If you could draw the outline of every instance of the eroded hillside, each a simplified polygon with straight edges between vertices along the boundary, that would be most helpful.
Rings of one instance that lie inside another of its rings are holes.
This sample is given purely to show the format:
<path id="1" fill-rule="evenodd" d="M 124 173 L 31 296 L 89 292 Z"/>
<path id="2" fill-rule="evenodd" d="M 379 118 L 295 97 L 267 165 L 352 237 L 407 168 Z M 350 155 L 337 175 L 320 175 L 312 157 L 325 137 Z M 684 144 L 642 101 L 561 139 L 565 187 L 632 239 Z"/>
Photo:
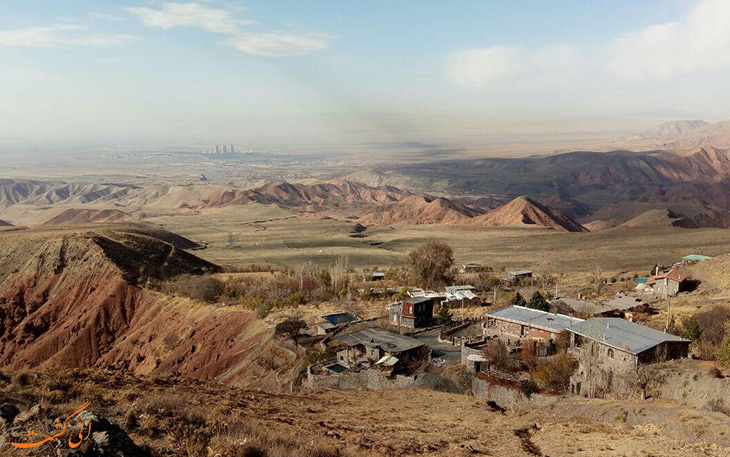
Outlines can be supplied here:
<path id="1" fill-rule="evenodd" d="M 0 240 L 3 256 L 0 272 L 0 364 L 18 368 L 113 368 L 140 374 L 167 374 L 231 382 L 244 381 L 250 385 L 275 389 L 288 388 L 288 383 L 272 379 L 291 370 L 297 355 L 277 345 L 271 336 L 272 330 L 246 310 L 239 308 L 221 308 L 150 290 L 145 286 L 149 280 L 217 270 L 216 266 L 185 251 L 180 246 L 191 247 L 193 243 L 171 233 L 138 225 L 112 227 L 36 230 L 3 234 Z"/>

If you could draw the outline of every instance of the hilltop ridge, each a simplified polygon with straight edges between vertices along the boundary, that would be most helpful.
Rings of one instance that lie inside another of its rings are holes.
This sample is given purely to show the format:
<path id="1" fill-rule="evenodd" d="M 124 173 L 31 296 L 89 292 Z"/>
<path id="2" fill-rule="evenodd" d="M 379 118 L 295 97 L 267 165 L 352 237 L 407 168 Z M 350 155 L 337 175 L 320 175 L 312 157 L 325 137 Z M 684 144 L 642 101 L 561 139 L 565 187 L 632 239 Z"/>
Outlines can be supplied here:
<path id="1" fill-rule="evenodd" d="M 247 310 L 221 308 L 150 290 L 148 283 L 156 278 L 165 279 L 179 275 L 218 271 L 217 266 L 185 251 L 179 246 L 192 246 L 193 242 L 168 232 L 134 224 L 117 224 L 66 228 L 38 229 L 0 234 L 0 363 L 14 368 L 111 368 L 138 374 L 164 374 L 203 379 L 251 380 L 253 386 L 267 386 L 273 390 L 285 387 L 271 377 L 276 375 L 252 362 L 262 354 L 253 347 L 259 347 L 281 361 L 283 372 L 292 360 L 275 347 L 269 327 L 256 323 L 256 317 Z"/>
<path id="2" fill-rule="evenodd" d="M 575 232 L 584 232 L 589 231 L 578 222 L 556 209 L 547 207 L 526 196 L 520 196 L 503 206 L 470 220 L 471 224 L 496 227 L 505 226 L 531 226 L 548 228 L 560 231 Z"/>

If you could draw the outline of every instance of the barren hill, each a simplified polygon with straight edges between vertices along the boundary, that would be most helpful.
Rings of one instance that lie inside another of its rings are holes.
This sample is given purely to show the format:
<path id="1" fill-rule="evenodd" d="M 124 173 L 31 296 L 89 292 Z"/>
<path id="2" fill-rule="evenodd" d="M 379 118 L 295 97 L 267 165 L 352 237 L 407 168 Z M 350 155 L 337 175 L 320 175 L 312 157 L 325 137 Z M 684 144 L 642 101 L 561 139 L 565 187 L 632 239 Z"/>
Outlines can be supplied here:
<path id="1" fill-rule="evenodd" d="M 68 209 L 48 220 L 42 225 L 46 226 L 67 225 L 81 224 L 98 223 L 121 222 L 129 219 L 129 214 L 119 210 L 109 209 L 104 210 L 86 209 Z"/>
<path id="2" fill-rule="evenodd" d="M 709 146 L 703 146 L 681 153 L 658 151 L 635 152 L 623 150 L 608 152 L 579 151 L 553 155 L 511 159 L 493 158 L 410 164 L 392 167 L 394 172 L 407 176 L 437 176 L 439 190 L 453 194 L 490 195 L 500 198 L 506 195 L 527 195 L 547 203 L 574 218 L 585 220 L 597 219 L 606 220 L 610 219 L 592 214 L 606 205 L 625 202 L 651 204 L 655 207 L 681 208 L 688 206 L 711 208 L 730 213 L 730 150 Z"/>
<path id="3" fill-rule="evenodd" d="M 690 219 L 683 215 L 667 209 L 658 209 L 654 210 L 650 210 L 620 225 L 622 227 L 660 227 L 671 226 L 689 228 L 697 228 L 697 225 Z"/>
<path id="4" fill-rule="evenodd" d="M 626 141 L 645 145 L 646 147 L 679 150 L 708 146 L 723 148 L 730 148 L 730 121 L 711 123 L 700 120 L 682 120 L 664 123 L 633 136 L 627 138 Z"/>
<path id="5" fill-rule="evenodd" d="M 292 358 L 276 346 L 266 326 L 254 325 L 255 317 L 246 310 L 222 308 L 156 292 L 147 288 L 147 280 L 217 270 L 216 266 L 185 251 L 178 246 L 194 244 L 174 234 L 138 225 L 115 224 L 0 233 L 0 360 L 0 364 L 16 367 L 59 368 L 112 368 L 140 374 L 172 374 L 202 379 L 235 380 L 256 380 L 253 385 L 282 388 L 268 377 L 276 374 L 255 364 L 262 353 L 251 348 L 261 346 L 285 371 Z"/>
<path id="6" fill-rule="evenodd" d="M 513 200 L 507 204 L 484 215 L 472 219 L 470 223 L 486 226 L 532 226 L 549 228 L 561 231 L 576 232 L 584 232 L 588 230 L 577 222 L 558 210 L 547 207 L 525 196 L 521 196 Z"/>
<path id="7" fill-rule="evenodd" d="M 710 123 L 702 120 L 681 120 L 666 122 L 646 130 L 632 138 L 650 139 L 657 141 L 675 140 L 683 135 L 687 135 L 694 131 L 711 125 Z"/>
<path id="8" fill-rule="evenodd" d="M 472 218 L 482 213 L 457 202 L 442 198 L 433 197 L 425 195 L 415 195 L 397 202 L 377 206 L 358 220 L 362 223 L 368 225 L 385 225 L 398 223 L 419 224 L 432 224 L 436 223 L 451 224 L 459 224 L 468 222 Z"/>
<path id="9" fill-rule="evenodd" d="M 231 189 L 211 198 L 189 206 L 197 209 L 218 207 L 230 205 L 253 203 L 272 204 L 282 207 L 312 210 L 333 209 L 376 204 L 385 204 L 400 201 L 411 196 L 411 192 L 403 191 L 391 186 L 384 186 L 373 187 L 358 183 L 347 181 L 334 181 L 329 182 L 310 184 L 288 183 L 267 183 L 258 188 L 245 190 Z"/>

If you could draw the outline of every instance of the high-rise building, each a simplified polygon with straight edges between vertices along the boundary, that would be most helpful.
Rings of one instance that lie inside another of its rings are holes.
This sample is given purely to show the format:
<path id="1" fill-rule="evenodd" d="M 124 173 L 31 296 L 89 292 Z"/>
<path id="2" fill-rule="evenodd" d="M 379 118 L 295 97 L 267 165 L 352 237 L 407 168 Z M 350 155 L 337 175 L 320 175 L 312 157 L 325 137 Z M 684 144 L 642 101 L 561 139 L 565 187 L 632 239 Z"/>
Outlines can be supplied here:
<path id="1" fill-rule="evenodd" d="M 223 152 L 224 154 L 228 152 L 227 146 L 225 145 L 223 145 Z"/>
<path id="2" fill-rule="evenodd" d="M 230 151 L 231 153 L 235 153 L 234 145 L 231 144 L 230 147 Z"/>
<path id="3" fill-rule="evenodd" d="M 218 154 L 219 152 L 219 146 L 217 145 L 215 145 L 215 153 Z"/>

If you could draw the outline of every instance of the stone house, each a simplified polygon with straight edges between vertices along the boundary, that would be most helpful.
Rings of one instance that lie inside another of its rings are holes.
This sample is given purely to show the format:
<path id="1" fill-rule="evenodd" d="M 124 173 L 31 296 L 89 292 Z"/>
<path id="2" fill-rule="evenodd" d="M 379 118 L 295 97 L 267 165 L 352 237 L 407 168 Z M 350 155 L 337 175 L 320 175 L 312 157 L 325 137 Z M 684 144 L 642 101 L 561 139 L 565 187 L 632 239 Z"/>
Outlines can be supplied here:
<path id="1" fill-rule="evenodd" d="M 374 365 L 380 362 L 391 367 L 397 364 L 405 366 L 422 363 L 430 358 L 430 349 L 422 342 L 409 336 L 401 335 L 378 328 L 370 328 L 354 333 L 338 336 L 335 340 L 343 349 L 337 352 L 337 362 L 349 368 L 361 364 Z"/>
<path id="2" fill-rule="evenodd" d="M 641 366 L 649 364 L 688 357 L 690 341 L 686 339 L 631 322 L 620 318 L 592 318 L 566 330 L 571 333 L 570 352 L 578 361 L 578 368 L 571 380 L 571 393 L 592 397 L 614 394 L 623 397 L 629 396 L 636 388 L 636 380 Z"/>
<path id="3" fill-rule="evenodd" d="M 485 326 L 485 333 L 495 332 L 499 335 L 513 336 L 522 339 L 547 340 L 556 340 L 561 333 L 570 328 L 583 322 L 581 319 L 561 314 L 557 314 L 518 306 L 510 306 L 487 313 L 487 320 Z"/>
<path id="4" fill-rule="evenodd" d="M 389 319 L 392 326 L 413 329 L 426 328 L 433 325 L 434 317 L 434 301 L 440 301 L 439 298 L 427 297 L 411 297 L 398 304 L 398 303 L 388 306 L 389 315 Z"/>
<path id="5" fill-rule="evenodd" d="M 533 271 L 524 269 L 520 270 L 509 271 L 507 275 L 507 281 L 513 284 L 525 283 L 531 281 L 533 276 Z"/>
<path id="6" fill-rule="evenodd" d="M 689 286 L 688 278 L 689 278 L 688 274 L 686 271 L 678 269 L 671 269 L 670 271 L 653 276 L 646 282 L 646 286 L 651 288 L 651 289 L 655 295 L 668 296 L 673 296 L 680 292 L 687 290 Z"/>

